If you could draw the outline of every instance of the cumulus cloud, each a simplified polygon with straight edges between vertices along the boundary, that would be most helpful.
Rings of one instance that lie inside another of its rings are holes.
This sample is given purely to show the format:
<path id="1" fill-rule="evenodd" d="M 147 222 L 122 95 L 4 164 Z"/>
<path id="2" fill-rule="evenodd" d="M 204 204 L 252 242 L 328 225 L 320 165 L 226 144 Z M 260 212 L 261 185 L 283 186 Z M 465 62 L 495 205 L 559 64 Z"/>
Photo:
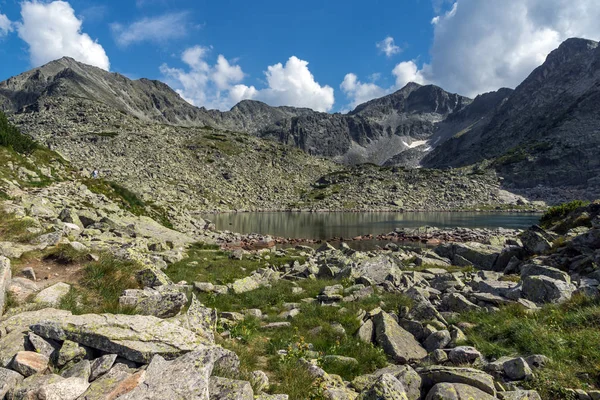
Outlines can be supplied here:
<path id="1" fill-rule="evenodd" d="M 405 86 L 408 82 L 414 82 L 420 84 L 424 84 L 428 83 L 424 75 L 423 71 L 419 69 L 415 61 L 405 61 L 407 62 L 402 62 L 396 65 L 392 71 L 392 73 L 396 79 L 395 88 L 401 88 Z"/>
<path id="2" fill-rule="evenodd" d="M 596 40 L 600 39 L 600 10 L 596 0 L 508 0 L 501 2 L 473 0 L 457 0 L 449 12 L 434 18 L 434 38 L 431 50 L 431 63 L 418 72 L 424 77 L 447 90 L 471 96 L 503 87 L 515 87 L 529 75 L 533 69 L 543 63 L 548 53 L 569 37 L 583 37 Z"/>
<path id="3" fill-rule="evenodd" d="M 199 46 L 195 46 L 185 51 L 182 56 L 182 61 L 187 65 L 188 69 L 171 68 L 165 64 L 161 67 L 161 71 L 184 99 L 194 105 L 225 110 L 245 99 L 254 99 L 263 101 L 274 106 L 285 105 L 301 107 L 307 107 L 320 111 L 328 111 L 333 107 L 334 99 L 334 90 L 328 86 L 322 86 L 317 83 L 308 68 L 308 63 L 293 56 L 284 65 L 280 63 L 268 67 L 265 74 L 268 87 L 261 89 L 241 83 L 245 76 L 242 68 L 221 55 L 218 56 L 216 64 L 211 66 L 204 60 L 210 49 Z"/>
<path id="4" fill-rule="evenodd" d="M 376 47 L 378 48 L 380 52 L 384 53 L 387 57 L 391 57 L 392 55 L 397 54 L 401 52 L 401 48 L 394 43 L 394 38 L 390 36 L 389 36 L 380 42 L 376 43 Z"/>
<path id="5" fill-rule="evenodd" d="M 13 23 L 9 20 L 7 16 L 3 14 L 0 14 L 0 38 L 4 37 L 5 36 L 10 32 L 13 30 Z"/>
<path id="6" fill-rule="evenodd" d="M 354 108 L 358 105 L 375 98 L 380 97 L 388 93 L 388 90 L 381 87 L 373 83 L 364 83 L 359 81 L 356 75 L 352 73 L 347 73 L 340 87 L 347 97 L 352 98 L 349 107 Z"/>
<path id="7" fill-rule="evenodd" d="M 149 42 L 160 43 L 186 36 L 189 30 L 188 13 L 184 12 L 170 13 L 155 17 L 149 18 L 144 18 L 127 25 L 116 23 L 111 24 L 111 28 L 116 41 L 119 46 L 126 47 L 132 44 L 148 41 Z"/>
<path id="8" fill-rule="evenodd" d="M 97 42 L 91 39 L 89 35 L 82 32 L 82 21 L 76 17 L 73 9 L 68 2 L 60 1 L 54 1 L 50 3 L 42 3 L 35 1 L 26 1 L 21 4 L 22 22 L 17 24 L 18 36 L 29 45 L 30 58 L 33 65 L 38 66 L 64 56 L 69 56 L 81 62 L 93 65 L 108 70 L 110 65 L 108 57 L 103 47 Z"/>

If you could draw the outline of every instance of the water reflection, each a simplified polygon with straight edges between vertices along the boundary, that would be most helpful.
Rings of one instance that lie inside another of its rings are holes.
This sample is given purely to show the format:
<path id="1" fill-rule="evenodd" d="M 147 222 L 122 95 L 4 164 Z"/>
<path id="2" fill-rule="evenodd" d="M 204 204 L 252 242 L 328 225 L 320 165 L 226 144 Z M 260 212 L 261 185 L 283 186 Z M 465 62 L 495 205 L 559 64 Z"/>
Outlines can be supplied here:
<path id="1" fill-rule="evenodd" d="M 311 239 L 329 239 L 333 237 L 351 238 L 359 235 L 387 233 L 396 228 L 413 228 L 425 226 L 446 227 L 491 228 L 526 228 L 539 222 L 539 214 L 509 213 L 445 212 L 399 213 L 307 213 L 273 212 L 271 213 L 236 213 L 209 215 L 204 218 L 213 221 L 219 230 L 228 230 L 245 234 L 252 233 L 266 234 L 283 237 Z"/>

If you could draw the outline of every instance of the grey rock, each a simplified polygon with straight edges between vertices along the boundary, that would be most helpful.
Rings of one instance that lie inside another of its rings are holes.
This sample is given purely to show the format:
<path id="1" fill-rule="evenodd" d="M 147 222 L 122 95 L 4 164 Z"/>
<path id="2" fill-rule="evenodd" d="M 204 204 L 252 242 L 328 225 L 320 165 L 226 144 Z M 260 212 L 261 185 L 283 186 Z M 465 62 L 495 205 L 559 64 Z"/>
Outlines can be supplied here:
<path id="1" fill-rule="evenodd" d="M 80 378 L 87 382 L 90 380 L 91 370 L 91 364 L 89 360 L 83 360 L 69 367 L 62 371 L 60 375 L 65 378 L 69 378 L 73 377 Z"/>
<path id="2" fill-rule="evenodd" d="M 502 400 L 542 400 L 538 392 L 534 390 L 515 390 L 513 391 L 499 392 L 498 397 Z"/>
<path id="3" fill-rule="evenodd" d="M 127 289 L 119 299 L 120 306 L 133 308 L 138 314 L 145 315 L 152 315 L 161 318 L 168 318 L 177 315 L 187 303 L 187 298 L 185 294 L 180 291 L 169 286 L 160 286 L 161 290 L 146 288 L 142 290 L 138 289 Z"/>
<path id="4" fill-rule="evenodd" d="M 444 308 L 449 311 L 456 312 L 465 312 L 478 310 L 480 308 L 475 304 L 471 302 L 463 295 L 459 293 L 449 293 L 443 297 L 442 303 Z"/>
<path id="5" fill-rule="evenodd" d="M 360 327 L 357 332 L 356 335 L 360 340 L 366 343 L 372 343 L 374 339 L 374 326 L 373 321 L 369 319 L 369 320 L 365 321 Z"/>
<path id="6" fill-rule="evenodd" d="M 8 393 L 13 391 L 24 379 L 23 375 L 22 375 L 15 371 L 0 367 L 0 399 L 4 399 Z"/>
<path id="7" fill-rule="evenodd" d="M 70 290 L 71 286 L 68 284 L 61 282 L 59 282 L 39 292 L 34 298 L 34 302 L 46 305 L 50 307 L 56 307 L 60 305 L 62 298 L 66 296 Z"/>
<path id="8" fill-rule="evenodd" d="M 390 275 L 401 275 L 401 271 L 395 262 L 389 257 L 384 255 L 384 256 L 373 257 L 342 269 L 336 278 L 342 278 L 357 279 L 362 277 L 366 278 L 374 284 L 380 284 L 386 281 Z"/>
<path id="9" fill-rule="evenodd" d="M 467 364 L 471 364 L 478 360 L 482 357 L 480 352 L 476 348 L 469 346 L 460 346 L 454 348 L 449 352 L 448 357 L 450 361 L 454 364 L 458 365 Z"/>
<path id="10" fill-rule="evenodd" d="M 556 268 L 551 267 L 542 265 L 532 264 L 526 264 L 521 267 L 521 279 L 523 280 L 530 276 L 545 276 L 553 279 L 562 281 L 566 283 L 571 283 L 571 280 L 568 274 Z"/>
<path id="11" fill-rule="evenodd" d="M 71 340 L 92 348 L 119 355 L 129 360 L 142 363 L 150 361 L 154 355 L 162 355 L 167 358 L 174 358 L 183 353 L 194 350 L 197 346 L 209 342 L 190 331 L 155 317 L 136 315 L 88 314 L 67 317 L 57 321 L 49 321 L 39 322 L 31 325 L 31 330 L 42 337 L 58 340 Z"/>
<path id="12" fill-rule="evenodd" d="M 210 400 L 254 400 L 254 394 L 251 386 L 249 382 L 218 377 L 211 377 L 209 384 Z"/>
<path id="13" fill-rule="evenodd" d="M 76 377 L 72 377 L 60 381 L 46 384 L 40 387 L 36 392 L 37 398 L 49 400 L 76 400 L 87 390 L 90 384 L 86 380 Z"/>
<path id="14" fill-rule="evenodd" d="M 401 382 L 392 375 L 384 373 L 380 376 L 368 387 L 360 393 L 356 400 L 390 400 L 407 398 L 406 392 Z"/>
<path id="15" fill-rule="evenodd" d="M 520 238 L 526 251 L 527 251 L 531 254 L 542 254 L 551 249 L 552 245 L 551 244 L 542 233 L 536 230 L 530 230 L 532 229 L 526 231 L 521 234 Z"/>
<path id="16" fill-rule="evenodd" d="M 417 372 L 409 365 L 393 365 L 376 371 L 371 374 L 356 377 L 352 382 L 352 387 L 361 392 L 375 383 L 379 377 L 385 374 L 393 375 L 402 385 L 405 390 L 406 398 L 409 400 L 419 400 L 421 397 L 421 378 Z"/>
<path id="17" fill-rule="evenodd" d="M 429 352 L 439 349 L 443 349 L 449 344 L 451 340 L 451 336 L 449 330 L 441 330 L 433 333 L 429 335 L 423 343 L 423 347 Z"/>
<path id="18" fill-rule="evenodd" d="M 437 366 L 431 366 L 422 368 L 417 370 L 423 381 L 423 388 L 430 388 L 439 383 L 457 383 L 472 386 L 492 396 L 496 396 L 496 391 L 493 377 L 477 369 L 461 367 Z"/>
<path id="19" fill-rule="evenodd" d="M 476 400 L 492 400 L 497 398 L 475 387 L 459 383 L 438 383 L 429 391 L 425 400 Z"/>
<path id="20" fill-rule="evenodd" d="M 570 299 L 575 289 L 572 285 L 565 282 L 553 279 L 546 276 L 529 276 L 524 279 L 521 291 L 521 295 L 526 299 L 530 300 L 536 303 L 561 303 Z"/>
<path id="21" fill-rule="evenodd" d="M 258 393 L 265 391 L 269 388 L 269 379 L 266 373 L 262 371 L 258 370 L 254 371 L 250 374 L 250 382 L 253 389 Z"/>
<path id="22" fill-rule="evenodd" d="M 62 345 L 58 353 L 56 361 L 57 366 L 61 367 L 72 361 L 76 362 L 82 359 L 86 356 L 86 349 L 78 343 L 74 342 L 70 340 L 65 340 Z"/>
<path id="23" fill-rule="evenodd" d="M 407 363 L 412 360 L 420 360 L 427 356 L 427 352 L 415 339 L 410 333 L 401 328 L 395 320 L 387 313 L 382 311 L 375 315 L 373 319 L 375 327 L 375 336 L 377 344 L 382 347 L 386 354 L 395 360 L 400 363 Z"/>
<path id="24" fill-rule="evenodd" d="M 28 338 L 29 342 L 33 347 L 36 352 L 44 355 L 49 358 L 52 358 L 56 351 L 60 348 L 60 344 L 52 340 L 47 340 L 39 336 L 32 332 L 28 332 Z"/>
<path id="25" fill-rule="evenodd" d="M 4 311 L 6 298 L 6 292 L 10 284 L 12 275 L 11 270 L 11 266 L 10 261 L 7 257 L 0 256 L 0 317 Z"/>
<path id="26" fill-rule="evenodd" d="M 117 358 L 117 354 L 108 354 L 100 357 L 92 361 L 90 368 L 90 374 L 89 378 L 90 382 L 95 380 L 102 375 L 108 372 L 113 366 Z"/>
<path id="27" fill-rule="evenodd" d="M 503 367 L 505 375 L 511 380 L 522 380 L 531 378 L 533 376 L 533 372 L 527 363 L 523 358 L 518 357 L 504 362 Z"/>
<path id="28" fill-rule="evenodd" d="M 160 286 L 173 284 L 171 281 L 166 274 L 155 267 L 149 266 L 146 268 L 141 270 L 136 273 L 136 279 L 143 287 L 147 287 L 154 288 Z"/>

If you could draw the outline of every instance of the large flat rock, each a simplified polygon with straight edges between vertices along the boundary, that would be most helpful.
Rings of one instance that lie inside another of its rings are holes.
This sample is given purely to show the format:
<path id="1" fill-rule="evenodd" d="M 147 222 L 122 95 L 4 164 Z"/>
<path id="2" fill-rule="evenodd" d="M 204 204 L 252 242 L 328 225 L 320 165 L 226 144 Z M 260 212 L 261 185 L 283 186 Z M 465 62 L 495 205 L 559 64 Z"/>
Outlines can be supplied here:
<path id="1" fill-rule="evenodd" d="M 373 319 L 375 326 L 375 336 L 377 344 L 382 347 L 385 353 L 399 363 L 405 364 L 413 360 L 420 360 L 427 356 L 427 352 L 419 343 L 412 334 L 403 329 L 389 314 L 382 311 L 375 315 Z"/>
<path id="2" fill-rule="evenodd" d="M 193 350 L 202 344 L 210 344 L 207 339 L 199 336 L 191 331 L 155 317 L 138 315 L 88 314 L 67 317 L 60 320 L 43 321 L 31 325 L 31 330 L 42 337 L 61 341 L 70 340 L 108 353 L 117 354 L 131 361 L 143 363 L 149 363 L 154 355 L 160 355 L 167 359 L 172 359 Z"/>

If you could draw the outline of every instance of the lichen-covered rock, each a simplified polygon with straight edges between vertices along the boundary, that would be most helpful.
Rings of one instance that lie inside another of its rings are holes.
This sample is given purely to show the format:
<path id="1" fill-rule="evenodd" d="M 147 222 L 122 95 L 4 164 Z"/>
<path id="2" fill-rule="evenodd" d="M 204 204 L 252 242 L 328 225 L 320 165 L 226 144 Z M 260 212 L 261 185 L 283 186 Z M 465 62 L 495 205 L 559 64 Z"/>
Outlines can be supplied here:
<path id="1" fill-rule="evenodd" d="M 85 348 L 81 346 L 77 343 L 69 340 L 65 340 L 62 345 L 58 353 L 58 356 L 56 360 L 56 365 L 61 367 L 72 361 L 76 362 L 82 359 L 86 356 L 86 352 Z"/>
<path id="2" fill-rule="evenodd" d="M 13 394 L 13 400 L 22 400 L 37 399 L 37 394 L 39 389 L 44 386 L 47 385 L 60 382 L 64 380 L 61 376 L 54 374 L 50 374 L 46 375 L 33 375 L 26 378 L 14 389 Z"/>
<path id="3" fill-rule="evenodd" d="M 442 366 L 431 366 L 422 368 L 417 370 L 422 379 L 424 389 L 430 388 L 439 383 L 456 383 L 463 384 L 475 387 L 495 397 L 496 391 L 493 377 L 479 370 L 471 368 Z"/>
<path id="4" fill-rule="evenodd" d="M 69 378 L 73 377 L 80 378 L 86 381 L 86 382 L 90 380 L 91 370 L 91 364 L 89 360 L 84 360 L 72 365 L 63 370 L 60 375 L 65 378 Z"/>
<path id="5" fill-rule="evenodd" d="M 365 260 L 342 269 L 336 278 L 344 278 L 355 279 L 363 277 L 365 278 L 374 284 L 380 284 L 384 282 L 391 276 L 401 275 L 401 271 L 398 266 L 390 257 L 384 255 Z"/>
<path id="6" fill-rule="evenodd" d="M 517 390 L 513 391 L 499 392 L 498 395 L 501 400 L 542 400 L 542 399 L 538 392 L 534 390 Z"/>
<path id="7" fill-rule="evenodd" d="M 86 314 L 66 317 L 56 321 L 43 321 L 31 325 L 31 330 L 42 337 L 58 340 L 71 340 L 89 347 L 109 353 L 117 354 L 129 360 L 142 363 L 150 361 L 155 354 L 161 355 L 167 358 L 174 358 L 186 352 L 194 350 L 198 345 L 209 342 L 207 340 L 186 329 L 152 316 L 131 315 L 93 314 Z"/>
<path id="8" fill-rule="evenodd" d="M 87 390 L 90 385 L 87 380 L 75 377 L 71 377 L 60 381 L 46 384 L 40 387 L 35 394 L 37 399 L 52 400 L 73 400 L 77 399 Z"/>
<path id="9" fill-rule="evenodd" d="M 471 311 L 478 310 L 480 307 L 470 301 L 463 295 L 459 293 L 450 293 L 445 295 L 443 299 L 443 306 L 446 310 L 454 312 L 466 312 Z"/>
<path id="10" fill-rule="evenodd" d="M 387 374 L 382 374 L 369 386 L 363 391 L 360 394 L 357 398 L 357 400 L 386 400 L 407 399 L 407 395 L 405 389 L 400 381 L 396 379 L 393 375 Z"/>
<path id="11" fill-rule="evenodd" d="M 183 355 L 169 362 L 159 355 L 154 356 L 147 368 L 143 382 L 130 392 L 119 398 L 121 400 L 161 400 L 166 399 L 179 400 L 196 399 L 209 400 L 209 380 L 214 364 L 214 352 L 212 347 L 200 345 L 193 351 Z"/>
<path id="12" fill-rule="evenodd" d="M 575 289 L 571 284 L 545 276 L 529 276 L 522 281 L 521 295 L 526 299 L 539 304 L 544 303 L 561 303 L 570 299 Z"/>
<path id="13" fill-rule="evenodd" d="M 217 318 L 217 313 L 215 309 L 206 307 L 196 298 L 195 294 L 192 294 L 192 300 L 188 308 L 187 312 L 176 317 L 177 323 L 182 327 L 195 333 L 209 342 L 214 344 L 214 332 L 216 328 Z"/>
<path id="14" fill-rule="evenodd" d="M 571 283 L 571 280 L 568 274 L 556 268 L 551 267 L 542 265 L 532 264 L 526 264 L 521 267 L 521 281 L 530 276 L 545 276 L 557 280 L 563 281 L 567 283 Z"/>
<path id="15" fill-rule="evenodd" d="M 15 371 L 0 367 L 0 399 L 4 399 L 6 395 L 10 392 L 18 385 L 24 380 L 24 376 Z"/>
<path id="16" fill-rule="evenodd" d="M 527 363 L 523 358 L 518 357 L 504 362 L 503 367 L 504 372 L 507 378 L 511 380 L 522 380 L 531 378 L 533 376 L 533 372 Z"/>
<path id="17" fill-rule="evenodd" d="M 48 357 L 34 352 L 26 351 L 19 351 L 15 356 L 11 364 L 11 368 L 26 377 L 37 374 L 43 373 L 48 369 L 49 361 Z"/>
<path id="18" fill-rule="evenodd" d="M 4 311 L 5 304 L 6 292 L 11 282 L 11 277 L 12 277 L 10 260 L 6 257 L 0 256 L 0 317 Z"/>
<path id="19" fill-rule="evenodd" d="M 431 333 L 424 342 L 423 346 L 429 353 L 437 349 L 443 349 L 449 344 L 451 340 L 451 336 L 449 330 L 442 330 Z"/>
<path id="20" fill-rule="evenodd" d="M 250 382 L 255 391 L 259 393 L 264 391 L 268 389 L 269 385 L 269 379 L 266 373 L 260 370 L 256 370 L 258 371 L 253 371 L 250 375 Z"/>
<path id="21" fill-rule="evenodd" d="M 456 365 L 467 364 L 471 364 L 480 359 L 481 359 L 481 354 L 476 348 L 469 346 L 460 346 L 454 348 L 449 352 L 448 357 L 451 362 Z"/>
<path id="22" fill-rule="evenodd" d="M 60 344 L 52 340 L 48 340 L 41 337 L 32 332 L 28 332 L 28 340 L 30 344 L 36 352 L 44 355 L 51 358 L 61 346 Z"/>
<path id="23" fill-rule="evenodd" d="M 55 307 L 59 306 L 61 301 L 63 297 L 67 295 L 71 287 L 70 285 L 62 282 L 59 282 L 39 292 L 34 298 L 34 302 L 46 305 L 51 307 Z"/>
<path id="24" fill-rule="evenodd" d="M 210 400 L 254 400 L 254 395 L 252 387 L 249 382 L 218 377 L 211 377 L 209 384 Z"/>
<path id="25" fill-rule="evenodd" d="M 239 294 L 251 291 L 260 288 L 260 283 L 252 277 L 249 276 L 244 278 L 239 279 L 233 282 L 231 288 L 235 294 Z"/>
<path id="26" fill-rule="evenodd" d="M 180 312 L 187 302 L 187 296 L 179 290 L 169 288 L 169 286 L 161 286 L 161 290 L 157 290 L 150 288 L 146 288 L 142 290 L 138 289 L 127 289 L 119 299 L 120 306 L 133 308 L 138 314 L 155 316 L 161 318 L 167 318 L 175 316 Z"/>
<path id="27" fill-rule="evenodd" d="M 497 398 L 475 387 L 464 384 L 456 383 L 438 383 L 429 391 L 425 400 L 493 400 Z"/>
<path id="28" fill-rule="evenodd" d="M 83 394 L 82 398 L 86 400 L 104 400 L 113 399 L 126 394 L 133 390 L 144 381 L 145 375 L 145 370 L 135 371 L 128 368 L 123 364 L 118 364 L 113 367 L 108 372 L 92 382 L 87 391 Z"/>
<path id="29" fill-rule="evenodd" d="M 542 254 L 551 249 L 552 245 L 540 231 L 536 230 L 529 229 L 521 234 L 520 237 L 522 243 L 525 250 L 531 254 Z"/>
<path id="30" fill-rule="evenodd" d="M 141 286 L 146 287 L 154 288 L 160 286 L 173 284 L 171 281 L 166 274 L 157 268 L 153 266 L 148 266 L 141 270 L 136 273 L 136 279 Z"/>
<path id="31" fill-rule="evenodd" d="M 117 354 L 106 354 L 94 360 L 93 361 L 90 366 L 90 373 L 89 380 L 93 381 L 110 370 L 113 366 L 117 358 Z"/>
<path id="32" fill-rule="evenodd" d="M 419 400 L 421 397 L 421 378 L 417 372 L 413 368 L 408 365 L 393 365 L 376 371 L 371 374 L 359 376 L 352 381 L 352 387 L 361 393 L 363 391 L 368 387 L 372 385 L 378 378 L 385 374 L 393 375 L 402 385 L 405 393 L 408 400 Z"/>
<path id="33" fill-rule="evenodd" d="M 414 336 L 399 326 L 398 324 L 390 315 L 383 311 L 381 311 L 373 317 L 375 328 L 375 336 L 377 344 L 382 347 L 386 354 L 395 360 L 400 363 L 407 363 L 412 360 L 420 360 L 427 356 L 427 351 L 415 340 Z"/>

